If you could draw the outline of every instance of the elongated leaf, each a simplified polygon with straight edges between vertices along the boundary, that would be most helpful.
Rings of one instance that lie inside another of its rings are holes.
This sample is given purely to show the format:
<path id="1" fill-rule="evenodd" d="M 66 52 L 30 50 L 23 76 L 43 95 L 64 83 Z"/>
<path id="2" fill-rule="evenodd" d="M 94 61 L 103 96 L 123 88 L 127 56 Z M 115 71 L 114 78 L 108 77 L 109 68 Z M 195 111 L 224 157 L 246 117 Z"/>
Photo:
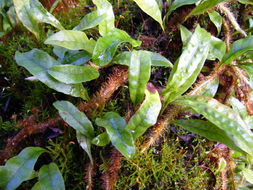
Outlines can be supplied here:
<path id="1" fill-rule="evenodd" d="M 212 35 L 210 43 L 210 47 L 209 54 L 207 58 L 208 60 L 212 60 L 219 59 L 221 61 L 226 52 L 226 46 L 224 42 L 218 38 L 217 38 L 213 36 Z"/>
<path id="2" fill-rule="evenodd" d="M 253 5 L 253 2 L 250 0 L 237 0 L 241 3 L 244 4 L 248 4 Z"/>
<path id="3" fill-rule="evenodd" d="M 87 62 L 91 59 L 91 54 L 86 51 L 79 51 L 77 52 L 68 52 L 67 51 L 66 56 L 63 57 L 62 64 L 67 64 L 78 65 L 82 65 Z"/>
<path id="4" fill-rule="evenodd" d="M 216 100 L 212 98 L 208 97 L 200 96 L 186 96 L 176 100 L 174 103 L 177 104 L 190 107 L 198 113 L 202 114 L 206 118 L 211 122 L 221 129 L 225 131 L 230 137 L 234 139 L 234 143 L 243 150 L 249 154 L 253 156 L 253 134 L 246 124 L 242 119 L 239 114 L 229 107 L 225 105 L 220 103 Z"/>
<path id="5" fill-rule="evenodd" d="M 15 57 L 17 64 L 24 67 L 33 75 L 39 80 L 45 84 L 49 87 L 59 92 L 70 95 L 76 97 L 81 97 L 85 100 L 89 99 L 87 91 L 82 85 L 83 84 L 76 84 L 70 85 L 62 83 L 56 80 L 48 74 L 48 69 L 51 67 L 59 65 L 60 63 L 58 62 L 45 52 L 41 50 L 35 49 L 34 49 L 29 52 L 24 53 L 16 52 Z"/>
<path id="6" fill-rule="evenodd" d="M 247 116 L 247 110 L 245 105 L 236 98 L 235 97 L 231 97 L 229 100 L 229 103 L 232 105 L 233 109 L 234 110 L 240 115 L 243 120 L 245 120 Z"/>
<path id="7" fill-rule="evenodd" d="M 251 80 L 253 79 L 253 63 L 247 62 L 249 63 L 243 63 L 239 65 L 237 65 L 241 68 L 247 73 Z"/>
<path id="8" fill-rule="evenodd" d="M 63 190 L 65 189 L 64 180 L 59 169 L 55 163 L 51 163 L 48 165 L 44 165 L 40 168 L 38 176 L 39 177 L 39 181 L 33 186 L 32 190 L 46 190 L 44 189 L 51 190 Z"/>
<path id="9" fill-rule="evenodd" d="M 49 68 L 48 73 L 53 77 L 61 82 L 68 84 L 74 84 L 89 81 L 95 79 L 99 77 L 99 73 L 97 69 L 93 67 L 89 66 L 84 66 L 66 65 L 59 65 Z"/>
<path id="10" fill-rule="evenodd" d="M 67 123 L 78 132 L 85 136 L 89 138 L 92 138 L 94 135 L 94 130 L 91 122 L 90 121 L 83 112 L 79 111 L 73 104 L 67 101 L 57 101 L 52 105 L 58 110 L 60 115 L 65 122 Z"/>
<path id="11" fill-rule="evenodd" d="M 157 53 L 143 50 L 140 50 L 140 52 L 144 52 L 146 55 L 149 54 L 151 55 L 151 65 L 154 66 L 159 66 L 170 67 L 172 68 L 173 66 L 171 62 L 168 59 L 161 55 Z M 130 62 L 131 54 L 131 52 L 123 52 L 119 54 L 114 58 L 114 62 L 116 62 L 118 64 L 129 66 Z"/>
<path id="12" fill-rule="evenodd" d="M 54 34 L 47 39 L 44 43 L 47 44 L 55 45 L 66 48 L 72 50 L 84 50 L 88 51 L 88 47 L 90 42 L 85 33 L 80 31 L 68 30 L 63 30 Z"/>
<path id="13" fill-rule="evenodd" d="M 100 23 L 106 18 L 106 14 L 101 15 L 99 16 L 97 12 L 98 11 L 94 11 L 84 16 L 83 18 L 77 26 L 72 29 L 75 30 L 80 30 L 82 31 L 87 29 L 92 28 L 96 26 Z"/>
<path id="14" fill-rule="evenodd" d="M 222 60 L 222 64 L 228 64 L 232 62 L 232 61 L 248 51 L 253 50 L 253 36 L 251 36 L 235 41 L 232 45 L 230 51 L 226 54 L 224 56 Z"/>
<path id="15" fill-rule="evenodd" d="M 167 13 L 166 16 L 169 16 L 172 12 L 178 8 L 183 6 L 197 3 L 199 0 L 174 0 L 176 1 L 172 1 L 174 2 L 170 5 Z"/>
<path id="16" fill-rule="evenodd" d="M 222 2 L 226 1 L 228 0 L 201 0 L 201 1 L 191 12 L 186 18 L 185 20 L 189 18 L 190 16 L 202 14 L 207 10 L 214 7 L 218 4 Z"/>
<path id="17" fill-rule="evenodd" d="M 135 147 L 133 137 L 130 131 L 126 128 L 126 124 L 125 120 L 121 116 L 116 113 L 112 112 L 109 112 L 105 114 L 103 118 L 97 118 L 96 120 L 96 124 L 105 128 L 113 145 L 126 157 L 129 158 L 133 156 L 135 152 Z"/>
<path id="18" fill-rule="evenodd" d="M 38 22 L 35 17 L 35 16 L 30 13 L 29 14 L 29 10 L 31 10 L 30 2 L 29 0 L 27 1 L 13 0 L 14 5 L 17 16 L 24 26 L 35 35 L 38 40 L 40 37 L 40 28 L 38 24 Z"/>
<path id="19" fill-rule="evenodd" d="M 151 69 L 151 55 L 144 52 L 138 51 L 133 51 L 131 54 L 130 62 L 129 67 L 129 85 L 130 97 L 135 106 L 141 103 L 143 99 L 145 93 L 146 85 L 150 77 Z"/>
<path id="20" fill-rule="evenodd" d="M 61 62 L 64 58 L 65 54 L 69 51 L 73 51 L 74 50 L 69 50 L 65 48 L 58 46 L 54 46 L 53 51 L 54 54 L 59 58 L 58 61 Z"/>
<path id="21" fill-rule="evenodd" d="M 211 37 L 209 33 L 199 27 L 197 27 L 194 33 L 191 37 L 185 48 L 182 53 L 179 59 L 174 66 L 171 73 L 166 87 L 162 93 L 164 96 L 164 108 L 171 102 L 187 90 L 195 81 L 202 68 L 207 57 L 209 52 L 209 44 Z"/>
<path id="22" fill-rule="evenodd" d="M 45 149 L 38 147 L 28 147 L 24 149 L 18 155 L 9 159 L 5 165 L 0 167 L 0 187 L 1 187 L 6 190 L 13 190 L 17 188 L 22 182 L 28 180 L 31 176 L 32 175 L 34 166 L 39 156 L 46 151 Z"/>
<path id="23" fill-rule="evenodd" d="M 128 123 L 126 127 L 127 128 L 132 132 L 134 140 L 135 139 L 144 134 L 144 133 L 148 128 L 156 123 L 158 115 L 159 115 L 161 108 L 161 104 L 160 97 L 157 91 L 151 92 L 147 89 L 145 91 L 145 99 L 138 110 L 137 111 L 131 118 Z"/>
<path id="24" fill-rule="evenodd" d="M 245 178 L 249 183 L 253 184 L 253 171 L 247 168 L 244 168 L 242 172 L 244 177 L 245 177 Z"/>
<path id="25" fill-rule="evenodd" d="M 82 65 L 87 62 L 91 59 L 91 53 L 87 52 L 89 51 L 81 50 L 70 50 L 63 47 L 58 46 L 54 46 L 53 51 L 53 52 L 58 58 L 58 60 L 56 60 L 62 64 Z M 94 49 L 90 50 L 93 51 L 93 50 Z M 90 41 L 91 43 L 91 40 Z"/>
<path id="26" fill-rule="evenodd" d="M 234 139 L 230 137 L 231 135 L 210 122 L 201 120 L 175 120 L 177 121 L 173 121 L 173 124 L 184 128 L 185 129 L 204 137 L 212 141 L 215 141 L 220 142 L 226 145 L 232 149 L 236 151 L 243 152 L 244 154 L 244 151 L 239 148 L 234 142 Z"/>
<path id="27" fill-rule="evenodd" d="M 42 4 L 37 0 L 13 0 L 14 6 L 18 17 L 25 27 L 33 33 L 35 34 L 38 39 L 39 37 L 39 31 L 40 33 L 39 26 L 39 22 L 47 23 L 61 30 L 63 30 L 64 29 L 58 20 L 44 8 Z"/>
<path id="28" fill-rule="evenodd" d="M 241 117 L 247 125 L 249 129 L 253 129 L 253 116 L 248 115 L 246 107 L 244 104 L 234 97 L 231 97 L 229 100 L 230 105 L 232 106 L 233 110 L 237 112 Z"/>
<path id="29" fill-rule="evenodd" d="M 86 136 L 78 131 L 77 130 L 76 134 L 78 142 L 83 149 L 88 155 L 91 162 L 93 165 L 93 160 L 91 152 L 91 138 L 87 138 L 87 136 Z"/>
<path id="30" fill-rule="evenodd" d="M 226 46 L 224 42 L 218 38 L 211 36 L 211 39 L 209 45 L 210 45 L 209 52 L 207 59 L 210 60 L 215 60 L 216 58 L 220 60 L 220 62 L 225 54 L 226 50 Z M 182 25 L 180 25 L 180 29 L 181 37 L 183 44 L 183 48 L 184 48 L 192 35 L 192 34 L 187 28 Z"/>
<path id="31" fill-rule="evenodd" d="M 92 140 L 92 144 L 94 144 L 98 146 L 104 146 L 110 143 L 110 139 L 107 133 L 105 132 L 97 136 L 93 139 Z"/>
<path id="32" fill-rule="evenodd" d="M 253 129 L 253 116 L 249 116 L 247 117 L 246 117 L 245 122 L 245 124 L 246 122 L 250 129 Z"/>
<path id="33" fill-rule="evenodd" d="M 159 8 L 159 6 L 156 0 L 134 0 L 143 11 L 150 16 L 159 23 L 162 29 L 164 30 L 163 24 L 162 21 L 162 16 L 161 12 Z"/>
<path id="34" fill-rule="evenodd" d="M 157 53 L 153 52 L 149 52 L 150 55 L 151 53 L 151 64 L 152 66 L 156 66 L 171 67 L 172 69 L 173 65 L 168 59 L 161 55 Z M 149 51 L 144 51 L 147 52 Z"/>
<path id="35" fill-rule="evenodd" d="M 118 46 L 120 43 L 127 42 L 131 43 L 133 47 L 136 47 L 140 45 L 141 43 L 142 42 L 132 39 L 125 31 L 118 29 L 113 29 L 104 36 L 98 39 L 94 50 L 92 60 L 93 58 L 94 63 L 100 66 L 104 66 L 108 64 L 113 59 L 113 55 L 114 56 Z"/>
<path id="36" fill-rule="evenodd" d="M 221 29 L 222 23 L 222 19 L 221 15 L 217 12 L 215 11 L 210 12 L 208 14 L 210 19 L 216 27 L 217 29 L 217 33 L 219 36 Z"/>
<path id="37" fill-rule="evenodd" d="M 93 0 L 93 2 L 97 7 L 97 12 L 98 16 L 105 16 L 104 20 L 99 23 L 99 32 L 101 36 L 103 36 L 110 31 L 115 28 L 114 24 L 115 18 L 112 6 L 107 0 Z"/>
<path id="38" fill-rule="evenodd" d="M 179 25 L 180 29 L 181 39 L 183 44 L 183 48 L 184 48 L 192 35 L 191 31 L 188 30 L 185 26 L 181 25 Z"/>

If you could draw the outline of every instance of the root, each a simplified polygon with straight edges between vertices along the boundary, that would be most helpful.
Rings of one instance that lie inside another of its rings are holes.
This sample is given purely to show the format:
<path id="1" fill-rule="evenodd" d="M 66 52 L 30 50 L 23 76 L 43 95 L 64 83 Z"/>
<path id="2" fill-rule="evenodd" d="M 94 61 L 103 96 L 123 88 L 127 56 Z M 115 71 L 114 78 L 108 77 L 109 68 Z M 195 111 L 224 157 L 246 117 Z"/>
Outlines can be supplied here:
<path id="1" fill-rule="evenodd" d="M 80 111 L 81 110 L 84 111 L 89 118 L 92 118 L 95 114 L 97 111 L 101 110 L 101 109 L 112 95 L 115 91 L 127 81 L 128 75 L 127 67 L 125 66 L 117 65 L 113 67 L 113 70 L 111 76 L 109 76 L 107 81 L 102 84 L 100 90 L 94 94 L 90 101 L 80 103 L 78 107 Z"/>
<path id="2" fill-rule="evenodd" d="M 234 16 L 230 9 L 227 7 L 228 3 L 224 2 L 222 3 L 220 3 L 217 7 L 219 10 L 225 14 L 232 25 L 235 29 L 236 30 L 239 32 L 245 37 L 247 36 L 246 32 L 241 28 Z"/>
<path id="3" fill-rule="evenodd" d="M 149 149 L 152 145 L 156 143 L 160 137 L 164 134 L 168 127 L 171 121 L 179 114 L 181 110 L 181 106 L 174 105 L 170 105 L 168 109 L 166 110 L 164 114 L 159 117 L 157 123 L 152 127 L 150 131 L 150 135 L 148 136 L 148 140 L 144 142 L 143 146 L 142 144 L 141 153 L 142 153 Z"/>
<path id="4" fill-rule="evenodd" d="M 52 118 L 48 120 L 48 121 L 44 123 L 28 125 L 26 123 L 25 127 L 20 130 L 14 137 L 10 138 L 7 140 L 7 144 L 4 149 L 0 156 L 0 165 L 2 165 L 4 163 L 11 157 L 16 153 L 18 144 L 32 135 L 42 133 L 46 132 L 45 131 L 48 127 L 52 127 L 52 128 L 56 127 L 63 122 L 62 118 L 59 115 L 58 117 Z"/>
<path id="5" fill-rule="evenodd" d="M 228 52 L 230 49 L 230 45 L 232 40 L 231 37 L 231 30 L 227 21 L 223 18 L 222 22 L 223 20 L 223 25 L 225 36 L 224 34 L 225 38 L 226 50 Z"/>
<path id="6" fill-rule="evenodd" d="M 168 105 L 170 106 L 166 109 L 164 114 L 159 117 L 157 123 L 151 128 L 150 133 L 147 138 L 148 140 L 144 142 L 141 149 L 141 153 L 145 152 L 148 149 L 154 144 L 157 142 L 160 137 L 164 134 L 168 127 L 171 121 L 173 121 L 181 111 L 183 107 L 176 105 Z M 219 67 L 220 62 L 216 62 L 212 73 L 203 80 L 197 83 L 193 89 L 187 94 L 190 95 L 197 95 L 208 85 L 208 81 L 210 83 L 219 78 L 219 75 L 223 72 L 224 68 L 225 67 Z"/>
<path id="7" fill-rule="evenodd" d="M 105 171 L 101 177 L 101 178 L 103 181 L 102 188 L 105 190 L 111 190 L 113 189 L 117 179 L 117 175 L 119 170 L 121 167 L 121 161 L 123 157 L 122 155 L 117 149 L 113 148 L 110 159 L 110 164 L 109 168 Z"/>
<path id="8" fill-rule="evenodd" d="M 86 183 L 87 181 L 86 190 L 92 190 L 93 184 L 93 178 L 95 174 L 95 170 L 94 172 L 95 169 L 94 164 L 92 164 L 91 162 L 86 166 L 85 175 L 86 173 L 85 178 Z"/>

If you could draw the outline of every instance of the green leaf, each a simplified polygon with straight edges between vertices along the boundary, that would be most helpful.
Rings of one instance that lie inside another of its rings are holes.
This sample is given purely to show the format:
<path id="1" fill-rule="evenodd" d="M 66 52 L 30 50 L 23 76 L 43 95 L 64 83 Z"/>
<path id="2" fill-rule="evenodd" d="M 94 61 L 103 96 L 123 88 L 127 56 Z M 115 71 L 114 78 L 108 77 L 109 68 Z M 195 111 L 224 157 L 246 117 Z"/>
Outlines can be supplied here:
<path id="1" fill-rule="evenodd" d="M 186 91 L 195 81 L 202 68 L 207 57 L 209 52 L 209 44 L 211 36 L 208 32 L 198 26 L 185 47 L 179 59 L 175 64 L 170 75 L 166 88 L 164 89 L 162 93 L 164 96 L 164 109 L 171 102 Z"/>
<path id="2" fill-rule="evenodd" d="M 127 128 L 126 130 L 126 123 L 124 119 L 118 114 L 113 112 L 109 112 L 105 114 L 103 118 L 97 118 L 96 120 L 96 124 L 105 128 L 113 145 L 126 157 L 129 158 L 133 156 L 135 152 L 135 147 L 133 137 L 131 133 Z"/>
<path id="3" fill-rule="evenodd" d="M 253 5 L 253 4 L 252 0 L 237 0 L 241 3 L 244 4 L 248 4 Z"/>
<path id="4" fill-rule="evenodd" d="M 151 65 L 154 66 L 172 67 L 171 68 L 173 67 L 173 64 L 166 58 L 158 53 L 153 52 L 149 52 L 150 55 L 151 53 Z M 148 53 L 148 51 L 143 51 L 146 52 Z"/>
<path id="5" fill-rule="evenodd" d="M 99 73 L 97 69 L 93 67 L 89 66 L 85 66 L 67 65 L 59 65 L 49 68 L 48 73 L 53 77 L 61 82 L 65 83 L 66 84 L 73 84 L 90 81 L 91 80 L 93 80 L 99 77 Z"/>
<path id="6" fill-rule="evenodd" d="M 244 153 L 244 151 L 239 148 L 234 142 L 234 139 L 230 137 L 232 136 L 230 134 L 208 121 L 198 120 L 176 120 L 172 122 L 173 124 L 181 127 L 193 133 L 197 134 L 206 138 L 212 141 L 220 142 L 226 145 L 230 148 L 236 151 Z"/>
<path id="7" fill-rule="evenodd" d="M 46 190 L 44 189 L 51 190 L 65 190 L 64 180 L 59 169 L 55 163 L 51 163 L 48 165 L 44 165 L 40 168 L 38 176 L 39 177 L 39 181 L 33 186 L 32 190 Z"/>
<path id="8" fill-rule="evenodd" d="M 239 65 L 238 66 L 244 70 L 248 75 L 251 81 L 252 79 L 253 81 L 253 63 L 247 62 L 249 63 L 243 63 Z"/>
<path id="9" fill-rule="evenodd" d="M 77 130 L 76 134 L 78 142 L 83 149 L 88 155 L 92 165 L 93 165 L 93 160 L 91 152 L 91 138 L 89 138 L 83 134 L 78 131 Z"/>
<path id="10" fill-rule="evenodd" d="M 253 50 L 253 36 L 251 36 L 235 41 L 232 45 L 230 51 L 226 54 L 224 56 L 222 60 L 222 64 L 228 64 L 230 63 L 237 58 L 243 54 L 251 50 Z"/>
<path id="11" fill-rule="evenodd" d="M 86 15 L 85 15 L 78 25 L 73 28 L 73 30 L 82 30 L 80 31 L 86 30 L 92 28 L 96 26 L 100 23 L 106 18 L 106 14 L 101 15 L 99 16 L 97 11 L 94 11 L 90 13 Z"/>
<path id="12" fill-rule="evenodd" d="M 183 48 L 184 48 L 191 37 L 192 35 L 191 31 L 188 30 L 185 26 L 181 25 L 179 25 L 180 30 L 181 38 L 183 44 Z"/>
<path id="13" fill-rule="evenodd" d="M 247 115 L 247 110 L 244 104 L 237 99 L 238 98 L 232 97 L 231 97 L 228 102 L 230 103 L 231 106 L 232 104 L 233 110 L 235 110 L 239 115 L 240 113 L 240 117 L 244 120 L 246 119 Z"/>
<path id="14" fill-rule="evenodd" d="M 237 112 L 247 125 L 249 129 L 253 129 L 253 116 L 248 115 L 248 113 L 245 105 L 236 98 L 235 97 L 231 97 L 228 102 L 232 106 L 233 110 Z"/>
<path id="15" fill-rule="evenodd" d="M 47 44 L 55 45 L 66 48 L 72 50 L 85 50 L 89 52 L 88 50 L 89 50 L 88 48 L 90 40 L 89 40 L 84 32 L 71 30 L 63 30 L 54 34 L 48 38 L 47 39 L 44 43 Z"/>
<path id="16" fill-rule="evenodd" d="M 143 51 L 132 51 L 129 66 L 129 75 L 128 79 L 129 81 L 129 85 L 130 97 L 135 106 L 141 103 L 143 99 L 145 93 L 146 85 L 150 77 L 151 71 L 151 55 Z"/>
<path id="17" fill-rule="evenodd" d="M 33 75 L 39 80 L 45 84 L 49 87 L 59 92 L 70 95 L 76 97 L 81 97 L 85 100 L 89 99 L 86 89 L 81 85 L 83 84 L 78 84 L 70 85 L 62 83 L 56 80 L 51 76 L 48 73 L 48 69 L 51 67 L 59 65 L 60 63 L 58 62 L 45 52 L 41 50 L 35 49 L 34 49 L 29 52 L 24 53 L 16 52 L 15 57 L 17 64 L 24 67 Z"/>
<path id="18" fill-rule="evenodd" d="M 91 59 L 91 54 L 86 51 L 79 51 L 77 52 L 66 52 L 66 54 L 63 58 L 62 62 L 60 63 L 64 64 L 81 65 L 82 65 L 87 62 Z"/>
<path id="19" fill-rule="evenodd" d="M 157 119 L 161 109 L 161 103 L 159 94 L 156 89 L 154 92 L 150 92 L 147 88 L 145 91 L 145 99 L 138 110 L 136 112 L 131 118 L 128 123 L 126 127 L 127 128 L 132 132 L 134 140 L 135 139 L 144 134 L 144 133 L 148 128 L 156 123 Z"/>
<path id="20" fill-rule="evenodd" d="M 99 32 L 101 36 L 103 36 L 110 31 L 115 28 L 114 24 L 115 18 L 112 6 L 107 0 L 93 0 L 93 2 L 97 7 L 97 12 L 98 16 L 105 16 L 104 20 L 99 23 Z"/>
<path id="21" fill-rule="evenodd" d="M 176 1 L 172 1 L 174 2 L 170 5 L 167 13 L 166 16 L 169 16 L 172 12 L 178 8 L 183 6 L 197 3 L 199 0 L 174 0 Z"/>
<path id="22" fill-rule="evenodd" d="M 209 17 L 210 19 L 216 27 L 217 29 L 217 34 L 219 35 L 221 30 L 222 22 L 222 17 L 218 12 L 214 11 L 210 12 L 208 12 Z"/>
<path id="23" fill-rule="evenodd" d="M 98 39 L 94 50 L 92 60 L 93 58 L 94 63 L 100 66 L 104 66 L 108 64 L 113 58 L 117 49 L 118 45 L 124 42 L 128 42 L 132 44 L 133 48 L 134 47 L 140 46 L 141 42 L 133 39 L 124 31 L 119 29 L 113 29 L 104 36 Z"/>
<path id="24" fill-rule="evenodd" d="M 244 168 L 242 172 L 244 177 L 245 177 L 245 178 L 249 183 L 253 184 L 253 171 L 251 169 L 245 168 Z"/>
<path id="25" fill-rule="evenodd" d="M 218 4 L 222 2 L 226 1 L 228 0 L 201 0 L 201 1 L 191 12 L 186 18 L 185 20 L 187 20 L 190 16 L 202 14 L 209 9 L 214 7 Z"/>
<path id="26" fill-rule="evenodd" d="M 212 35 L 210 43 L 210 47 L 209 54 L 207 58 L 209 60 L 215 60 L 216 58 L 220 60 L 221 61 L 226 52 L 226 46 L 224 42 L 218 38 L 217 38 L 213 36 Z"/>
<path id="27" fill-rule="evenodd" d="M 144 12 L 150 16 L 159 23 L 163 30 L 164 30 L 163 24 L 162 21 L 162 14 L 159 8 L 159 6 L 156 0 L 134 0 L 137 4 Z"/>
<path id="28" fill-rule="evenodd" d="M 253 116 L 249 116 L 247 117 L 246 117 L 245 121 L 251 130 L 252 128 L 253 130 Z"/>
<path id="29" fill-rule="evenodd" d="M 221 172 L 227 167 L 227 163 L 225 159 L 222 157 L 219 159 L 219 162 L 217 170 L 216 169 L 215 174 L 217 174 Z"/>
<path id="30" fill-rule="evenodd" d="M 12 28 L 17 25 L 18 21 L 18 20 L 15 10 L 14 6 L 11 6 L 7 12 L 7 17 L 12 27 Z"/>
<path id="31" fill-rule="evenodd" d="M 110 139 L 107 133 L 105 132 L 101 134 L 92 139 L 92 142 L 91 143 L 96 145 L 99 146 L 105 146 L 110 143 Z"/>
<path id="32" fill-rule="evenodd" d="M 172 68 L 173 66 L 171 62 L 168 59 L 161 55 L 157 53 L 143 50 L 140 50 L 140 51 L 145 53 L 146 54 L 150 54 L 151 58 L 151 65 L 154 66 L 159 66 L 170 67 Z M 118 64 L 129 66 L 131 56 L 131 52 L 126 52 L 126 51 L 119 54 L 114 58 L 114 62 L 116 62 Z"/>
<path id="33" fill-rule="evenodd" d="M 18 17 L 24 26 L 33 33 L 34 33 L 37 38 L 39 38 L 40 29 L 39 28 L 39 22 L 51 24 L 53 26 L 61 30 L 63 30 L 64 29 L 58 20 L 44 8 L 42 4 L 37 0 L 13 0 L 14 6 Z"/>
<path id="34" fill-rule="evenodd" d="M 226 46 L 224 42 L 218 38 L 211 36 L 209 53 L 207 59 L 210 60 L 215 60 L 216 58 L 220 60 L 221 61 L 226 51 Z M 187 28 L 182 25 L 180 25 L 180 29 L 181 37 L 183 44 L 183 48 L 184 48 L 192 35 L 192 34 Z"/>
<path id="35" fill-rule="evenodd" d="M 210 97 L 200 96 L 186 96 L 175 100 L 174 104 L 182 105 L 183 106 L 187 106 L 191 108 L 198 113 L 201 114 L 211 122 L 221 129 L 225 131 L 230 137 L 234 139 L 234 143 L 244 151 L 253 156 L 253 134 L 250 130 L 247 125 L 240 116 L 239 114 L 229 107 L 225 105 Z"/>
<path id="36" fill-rule="evenodd" d="M 131 54 L 133 52 L 125 51 L 123 52 L 122 52 L 118 54 L 114 57 L 113 62 L 117 64 L 129 66 Z"/>
<path id="37" fill-rule="evenodd" d="M 79 111 L 73 104 L 67 101 L 57 101 L 52 105 L 58 110 L 60 115 L 65 122 L 67 123 L 78 132 L 90 139 L 91 138 L 93 138 L 94 134 L 94 130 L 91 122 L 90 121 L 83 112 Z"/>
<path id="38" fill-rule="evenodd" d="M 33 169 L 36 162 L 39 156 L 46 151 L 45 149 L 38 147 L 28 147 L 24 149 L 18 155 L 9 159 L 5 165 L 0 167 L 0 179 L 1 177 L 0 183 L 0 187 L 1 187 L 6 190 L 13 190 L 17 188 L 22 182 L 27 180 L 30 179 L 30 178 L 33 173 Z"/>
<path id="39" fill-rule="evenodd" d="M 66 53 L 70 51 L 74 51 L 73 50 L 69 50 L 65 48 L 58 46 L 54 46 L 53 48 L 53 52 L 59 59 L 58 58 L 59 62 L 62 61 Z"/>

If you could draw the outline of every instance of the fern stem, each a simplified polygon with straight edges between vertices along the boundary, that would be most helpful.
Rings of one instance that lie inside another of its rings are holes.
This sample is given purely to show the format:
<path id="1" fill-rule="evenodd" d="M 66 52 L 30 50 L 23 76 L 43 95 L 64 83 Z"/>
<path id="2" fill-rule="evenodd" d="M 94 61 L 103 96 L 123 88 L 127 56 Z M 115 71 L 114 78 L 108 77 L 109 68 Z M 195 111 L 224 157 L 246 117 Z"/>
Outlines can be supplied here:
<path id="1" fill-rule="evenodd" d="M 224 2 L 225 3 L 220 3 L 217 7 L 219 10 L 225 14 L 232 25 L 235 29 L 236 30 L 239 32 L 245 37 L 247 36 L 246 32 L 241 28 L 236 19 L 231 10 L 227 7 L 228 3 Z"/>

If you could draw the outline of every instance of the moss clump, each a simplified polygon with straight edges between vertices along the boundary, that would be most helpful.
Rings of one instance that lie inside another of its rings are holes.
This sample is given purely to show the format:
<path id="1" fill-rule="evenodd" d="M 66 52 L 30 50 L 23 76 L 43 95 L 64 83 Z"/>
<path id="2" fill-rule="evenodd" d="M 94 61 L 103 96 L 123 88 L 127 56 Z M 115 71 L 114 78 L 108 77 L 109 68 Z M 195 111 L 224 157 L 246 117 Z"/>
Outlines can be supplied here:
<path id="1" fill-rule="evenodd" d="M 129 189 L 137 189 L 176 190 L 180 190 L 184 189 L 188 190 L 201 189 L 205 190 L 215 186 L 214 184 L 214 176 L 212 171 L 214 168 L 201 167 L 201 165 L 208 162 L 208 158 L 206 158 L 206 151 L 203 140 L 197 139 L 197 145 L 188 149 L 182 147 L 178 141 L 172 141 L 166 142 L 159 148 L 153 148 L 149 150 L 146 154 L 137 153 L 133 159 L 129 160 L 124 160 L 122 163 L 122 167 L 120 172 L 118 181 L 116 185 L 116 189 L 124 190 Z"/>

